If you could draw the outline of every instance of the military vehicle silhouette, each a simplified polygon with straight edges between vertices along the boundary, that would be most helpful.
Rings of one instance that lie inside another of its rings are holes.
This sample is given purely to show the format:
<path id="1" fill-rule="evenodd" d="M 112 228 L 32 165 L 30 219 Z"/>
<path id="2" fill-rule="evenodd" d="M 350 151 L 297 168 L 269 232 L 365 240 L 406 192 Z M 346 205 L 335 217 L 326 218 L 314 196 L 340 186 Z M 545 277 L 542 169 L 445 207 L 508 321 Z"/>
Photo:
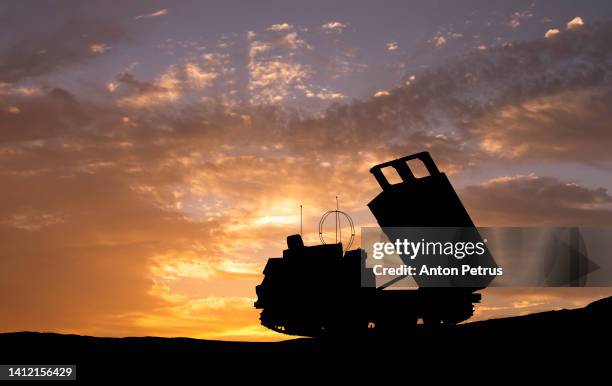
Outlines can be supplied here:
<path id="1" fill-rule="evenodd" d="M 261 310 L 260 319 L 263 326 L 283 334 L 317 337 L 321 336 L 360 333 L 370 330 L 380 333 L 394 333 L 415 326 L 420 318 L 427 327 L 456 324 L 472 317 L 474 308 L 472 304 L 480 302 L 481 294 L 474 293 L 487 285 L 468 288 L 440 288 L 419 286 L 415 289 L 391 290 L 387 286 L 363 285 L 364 281 L 374 283 L 375 278 L 371 269 L 365 267 L 365 253 L 360 249 L 348 250 L 343 254 L 342 243 L 311 246 L 305 246 L 300 234 L 287 236 L 287 248 L 281 258 L 270 258 L 266 264 L 262 283 L 256 287 L 257 299 L 254 306 Z M 445 174 L 439 171 L 429 153 L 422 152 L 376 165 L 370 169 L 383 191 L 367 205 L 383 230 L 393 227 L 461 227 L 476 228 Z M 416 177 L 407 163 L 411 160 L 420 160 L 430 174 L 421 178 Z M 402 181 L 395 184 L 390 183 L 383 172 L 387 167 L 395 169 Z M 389 240 L 396 235 L 388 234 Z"/>

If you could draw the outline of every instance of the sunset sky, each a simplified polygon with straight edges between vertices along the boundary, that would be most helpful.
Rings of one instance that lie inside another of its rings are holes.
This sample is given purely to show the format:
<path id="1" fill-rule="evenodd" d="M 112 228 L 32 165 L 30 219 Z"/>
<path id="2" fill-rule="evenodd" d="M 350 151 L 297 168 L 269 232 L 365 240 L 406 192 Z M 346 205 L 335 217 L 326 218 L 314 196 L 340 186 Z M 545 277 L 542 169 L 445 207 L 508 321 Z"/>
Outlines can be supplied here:
<path id="1" fill-rule="evenodd" d="M 242 340 L 276 340 L 286 338 L 259 326 L 254 289 L 267 258 L 281 255 L 286 235 L 300 232 L 300 205 L 304 206 L 304 232 L 307 243 L 318 242 L 318 219 L 338 201 L 359 226 L 376 224 L 366 205 L 380 190 L 367 170 L 376 163 L 427 149 L 449 177 L 475 222 L 481 226 L 612 226 L 612 3 L 608 1 L 158 1 L 18 1 L 0 2 L 0 331 L 51 331 L 106 336 L 150 335 Z M 607 289 L 487 289 L 476 315 L 479 319 L 582 305 L 612 292 Z"/>

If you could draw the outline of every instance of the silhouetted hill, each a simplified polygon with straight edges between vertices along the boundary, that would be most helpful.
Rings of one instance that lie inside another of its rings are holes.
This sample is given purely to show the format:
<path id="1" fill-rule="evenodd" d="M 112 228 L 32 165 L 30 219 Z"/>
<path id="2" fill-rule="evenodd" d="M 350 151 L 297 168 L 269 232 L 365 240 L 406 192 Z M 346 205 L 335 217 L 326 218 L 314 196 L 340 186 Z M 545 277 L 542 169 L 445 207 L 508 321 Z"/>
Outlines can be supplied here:
<path id="1" fill-rule="evenodd" d="M 411 368 L 420 363 L 451 365 L 460 367 L 464 364 L 475 365 L 479 372 L 486 365 L 510 365 L 524 367 L 541 365 L 544 360 L 557 360 L 557 370 L 560 363 L 595 361 L 606 359 L 611 340 L 612 296 L 592 303 L 581 309 L 553 311 L 522 316 L 469 323 L 437 331 L 429 331 L 419 328 L 416 332 L 390 336 L 346 337 L 342 339 L 299 339 L 268 343 L 215 341 L 184 338 L 135 337 L 123 338 L 105 338 L 47 333 L 25 332 L 0 334 L 1 364 L 76 364 L 78 379 L 98 379 L 123 377 L 146 378 L 197 376 L 208 372 L 223 373 L 226 379 L 278 375 L 280 371 L 298 370 L 309 376 L 321 369 L 339 371 L 360 372 L 367 368 L 375 369 L 383 364 L 389 370 L 395 362 Z"/>

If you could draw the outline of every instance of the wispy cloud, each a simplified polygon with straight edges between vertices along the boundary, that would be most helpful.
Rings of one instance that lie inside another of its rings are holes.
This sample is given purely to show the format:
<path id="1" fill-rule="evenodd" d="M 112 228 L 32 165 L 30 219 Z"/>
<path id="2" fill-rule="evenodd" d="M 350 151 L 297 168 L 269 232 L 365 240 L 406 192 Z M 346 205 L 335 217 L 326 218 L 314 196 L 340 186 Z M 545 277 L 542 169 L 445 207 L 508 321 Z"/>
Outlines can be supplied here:
<path id="1" fill-rule="evenodd" d="M 320 28 L 324 31 L 331 31 L 342 32 L 347 26 L 346 24 L 338 21 L 332 21 L 321 25 Z"/>
<path id="2" fill-rule="evenodd" d="M 463 33 L 454 32 L 450 31 L 445 33 L 439 31 L 428 41 L 432 42 L 434 44 L 435 48 L 439 48 L 443 47 L 449 42 L 453 40 L 458 39 L 463 37 Z"/>
<path id="3" fill-rule="evenodd" d="M 80 19 L 69 19 L 44 35 L 33 38 L 26 38 L 15 42 L 3 49 L 2 55 L 3 59 L 0 63 L 0 83 L 15 83 L 28 78 L 46 75 L 59 69 L 65 69 L 78 64 L 83 64 L 97 55 L 111 48 L 111 44 L 124 40 L 127 36 L 125 30 L 120 26 L 113 23 L 96 20 Z"/>
<path id="4" fill-rule="evenodd" d="M 278 24 L 274 24 L 268 27 L 267 30 L 270 31 L 285 31 L 293 28 L 293 26 L 287 23 L 280 23 Z"/>
<path id="5" fill-rule="evenodd" d="M 399 47 L 398 43 L 395 41 L 391 41 L 386 44 L 386 47 L 388 51 L 396 51 Z"/>
<path id="6" fill-rule="evenodd" d="M 95 54 L 101 54 L 111 50 L 112 47 L 104 43 L 91 43 L 89 47 L 90 51 Z"/>
<path id="7" fill-rule="evenodd" d="M 137 19 L 152 18 L 159 17 L 163 16 L 168 15 L 169 11 L 166 9 L 161 9 L 157 11 L 156 11 L 146 14 L 136 16 L 134 19 L 139 20 Z"/>
<path id="8" fill-rule="evenodd" d="M 534 16 L 533 11 L 534 4 L 531 4 L 527 10 L 514 12 L 511 17 L 509 23 L 508 21 L 508 26 L 514 29 L 518 28 L 524 20 L 526 20 Z"/>

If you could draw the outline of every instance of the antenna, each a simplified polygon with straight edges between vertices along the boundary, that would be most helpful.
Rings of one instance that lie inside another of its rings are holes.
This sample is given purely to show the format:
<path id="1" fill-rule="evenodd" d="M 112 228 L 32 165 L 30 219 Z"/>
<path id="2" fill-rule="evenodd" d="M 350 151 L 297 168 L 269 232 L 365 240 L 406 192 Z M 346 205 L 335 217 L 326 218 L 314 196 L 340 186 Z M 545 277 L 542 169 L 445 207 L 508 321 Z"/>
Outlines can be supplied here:
<path id="1" fill-rule="evenodd" d="M 335 242 L 338 243 L 338 225 L 339 221 L 338 212 L 338 196 L 336 196 L 336 201 L 337 207 L 335 213 L 335 230 L 336 236 L 335 234 L 336 239 Z"/>
<path id="2" fill-rule="evenodd" d="M 337 210 L 330 210 L 324 213 L 320 220 L 319 225 L 319 238 L 322 244 L 326 244 L 323 233 L 323 227 L 325 222 L 329 215 L 334 214 L 336 217 L 336 234 L 338 237 L 338 231 L 342 231 L 337 227 L 341 222 L 340 216 L 343 216 L 347 222 L 351 232 L 350 237 L 346 246 L 343 250 L 345 251 L 349 250 L 354 240 L 355 236 L 355 230 L 353 221 L 349 215 L 345 212 L 335 209 Z M 338 239 L 336 239 L 336 243 L 338 243 Z"/>
<path id="3" fill-rule="evenodd" d="M 300 236 L 303 236 L 303 209 L 301 204 L 300 207 Z"/>
<path id="4" fill-rule="evenodd" d="M 337 238 L 338 240 L 336 241 L 337 243 L 339 239 L 340 243 L 342 240 L 341 221 L 340 216 L 339 218 L 340 213 L 339 208 L 339 200 L 337 194 L 336 196 L 336 217 L 337 225 L 336 223 L 337 235 L 338 233 Z"/>

